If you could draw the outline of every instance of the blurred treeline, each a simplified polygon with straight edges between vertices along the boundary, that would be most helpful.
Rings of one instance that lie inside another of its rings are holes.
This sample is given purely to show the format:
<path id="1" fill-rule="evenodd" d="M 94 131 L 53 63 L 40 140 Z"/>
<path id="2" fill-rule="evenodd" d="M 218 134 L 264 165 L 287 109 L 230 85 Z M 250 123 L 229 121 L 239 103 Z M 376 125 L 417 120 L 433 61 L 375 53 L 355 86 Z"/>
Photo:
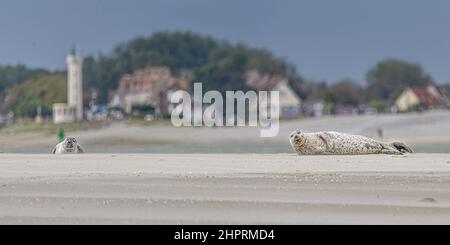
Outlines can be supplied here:
<path id="1" fill-rule="evenodd" d="M 86 89 L 98 89 L 100 101 L 104 102 L 108 99 L 108 91 L 116 89 L 119 80 L 122 75 L 147 66 L 168 66 L 176 76 L 183 71 L 191 74 L 191 81 L 202 82 L 205 90 L 215 89 L 222 91 L 235 89 L 246 90 L 245 81 L 245 72 L 250 69 L 257 69 L 272 74 L 281 74 L 290 78 L 291 85 L 300 95 L 302 80 L 294 67 L 282 59 L 274 57 L 269 51 L 247 47 L 243 44 L 232 44 L 228 42 L 216 40 L 210 37 L 202 36 L 188 32 L 158 32 L 149 37 L 140 37 L 119 45 L 109 54 L 102 54 L 86 57 L 84 64 L 84 72 Z"/>
<path id="2" fill-rule="evenodd" d="M 117 87 L 119 80 L 122 75 L 147 66 L 168 66 L 174 74 L 178 75 L 182 72 L 190 74 L 190 82 L 203 82 L 203 90 L 247 90 L 245 79 L 245 72 L 250 69 L 257 69 L 264 73 L 282 75 L 289 79 L 290 86 L 304 100 L 322 100 L 331 105 L 345 105 L 358 106 L 362 104 L 368 104 L 380 106 L 390 104 L 405 86 L 412 85 L 424 85 L 432 78 L 417 64 L 413 64 L 399 60 L 389 59 L 381 61 L 367 73 L 367 81 L 363 82 L 346 79 L 338 82 L 332 81 L 319 82 L 315 81 L 307 81 L 297 72 L 295 67 L 284 59 L 274 56 L 270 51 L 249 47 L 243 44 L 235 44 L 188 32 L 160 32 L 147 37 L 139 37 L 132 40 L 118 45 L 109 53 L 92 55 L 84 57 L 83 73 L 86 102 L 94 90 L 98 95 L 98 103 L 107 103 L 109 96 Z M 64 102 L 66 97 L 66 77 L 63 71 L 54 72 L 43 69 L 31 69 L 21 65 L 0 67 L 0 98 L 2 102 L 0 109 L 3 114 L 12 111 L 18 116 L 35 116 L 37 106 L 41 106 L 44 115 L 49 115 L 51 111 L 51 104 L 58 102 Z"/>
<path id="3" fill-rule="evenodd" d="M 396 99 L 406 87 L 411 86 L 425 87 L 428 83 L 432 81 L 432 77 L 424 71 L 422 67 L 418 64 L 408 62 L 396 59 L 386 59 L 379 62 L 367 72 L 366 81 L 360 82 L 356 82 L 351 79 L 344 79 L 335 83 L 320 82 L 308 83 L 307 97 L 313 100 L 321 99 L 329 105 L 336 106 L 340 105 L 358 107 L 362 105 L 382 111 L 393 104 Z"/>

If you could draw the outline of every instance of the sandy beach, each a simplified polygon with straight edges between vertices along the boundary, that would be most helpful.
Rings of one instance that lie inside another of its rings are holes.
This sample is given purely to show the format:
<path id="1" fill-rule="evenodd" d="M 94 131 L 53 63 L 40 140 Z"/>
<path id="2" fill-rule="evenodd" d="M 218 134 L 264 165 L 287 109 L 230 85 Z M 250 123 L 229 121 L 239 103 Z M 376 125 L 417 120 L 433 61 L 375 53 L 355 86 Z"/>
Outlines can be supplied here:
<path id="1" fill-rule="evenodd" d="M 414 154 L 403 156 L 373 155 L 357 156 L 298 156 L 294 154 L 88 154 L 82 155 L 0 154 L 0 224 L 7 224 L 450 224 L 450 154 Z"/>
<path id="2" fill-rule="evenodd" d="M 272 138 L 259 138 L 259 128 L 250 127 L 224 128 L 176 128 L 170 125 L 137 125 L 124 122 L 113 123 L 106 127 L 83 131 L 65 132 L 78 139 L 88 153 L 80 155 L 49 155 L 56 141 L 56 136 L 37 132 L 27 133 L 3 132 L 0 136 L 0 201 L 0 224 L 7 224 L 450 224 L 450 114 L 447 110 L 421 113 L 394 114 L 312 118 L 281 121 L 279 136 Z M 307 132 L 330 130 L 365 135 L 383 141 L 403 141 L 418 153 L 402 156 L 375 155 L 353 156 L 296 156 L 292 151 L 286 137 L 296 128 Z M 383 139 L 376 135 L 377 128 L 383 128 Z"/>

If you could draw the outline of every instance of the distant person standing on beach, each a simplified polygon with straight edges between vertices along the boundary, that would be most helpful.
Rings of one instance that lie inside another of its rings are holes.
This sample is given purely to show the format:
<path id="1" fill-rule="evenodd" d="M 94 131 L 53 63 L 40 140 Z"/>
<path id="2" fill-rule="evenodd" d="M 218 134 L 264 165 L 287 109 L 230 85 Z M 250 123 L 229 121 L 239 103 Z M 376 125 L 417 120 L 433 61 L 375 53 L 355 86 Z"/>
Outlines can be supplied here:
<path id="1" fill-rule="evenodd" d="M 384 138 L 383 137 L 383 130 L 380 126 L 377 130 L 377 134 L 380 139 Z"/>

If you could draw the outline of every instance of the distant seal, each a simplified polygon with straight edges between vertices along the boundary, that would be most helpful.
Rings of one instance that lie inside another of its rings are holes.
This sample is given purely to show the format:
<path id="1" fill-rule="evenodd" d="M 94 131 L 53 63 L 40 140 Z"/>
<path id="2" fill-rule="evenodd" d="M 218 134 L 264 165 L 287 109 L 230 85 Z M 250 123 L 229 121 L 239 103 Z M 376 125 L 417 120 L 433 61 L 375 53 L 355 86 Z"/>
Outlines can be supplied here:
<path id="1" fill-rule="evenodd" d="M 372 154 L 388 154 L 401 155 L 405 153 L 412 153 L 413 151 L 409 147 L 402 143 L 396 142 L 390 144 L 379 142 L 373 139 L 359 135 L 354 135 L 337 132 L 326 132 L 304 133 L 298 130 L 291 133 L 289 139 L 292 147 L 296 153 L 303 155 L 349 155 Z"/>
<path id="2" fill-rule="evenodd" d="M 83 149 L 74 137 L 66 137 L 65 139 L 54 147 L 52 151 L 53 154 L 69 154 L 84 153 L 84 151 Z"/>

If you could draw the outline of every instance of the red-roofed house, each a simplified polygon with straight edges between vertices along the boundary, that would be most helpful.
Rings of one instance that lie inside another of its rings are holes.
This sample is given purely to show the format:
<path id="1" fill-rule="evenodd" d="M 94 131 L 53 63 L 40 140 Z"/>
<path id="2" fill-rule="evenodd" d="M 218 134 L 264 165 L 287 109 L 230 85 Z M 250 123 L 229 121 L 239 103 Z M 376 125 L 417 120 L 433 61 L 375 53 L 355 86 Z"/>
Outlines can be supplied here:
<path id="1" fill-rule="evenodd" d="M 148 67 L 134 71 L 134 73 L 123 75 L 119 83 L 118 91 L 114 96 L 110 104 L 113 106 L 123 107 L 127 113 L 131 112 L 134 105 L 150 105 L 162 113 L 170 113 L 171 107 L 169 103 L 171 93 L 180 89 L 186 90 L 188 85 L 186 76 L 182 76 L 179 78 L 174 77 L 168 67 L 162 66 L 160 67 Z"/>
<path id="2" fill-rule="evenodd" d="M 429 109 L 444 108 L 448 106 L 448 99 L 436 86 L 431 84 L 426 87 L 409 87 L 404 90 L 396 100 L 395 103 L 396 107 L 402 112 L 417 109 Z"/>

